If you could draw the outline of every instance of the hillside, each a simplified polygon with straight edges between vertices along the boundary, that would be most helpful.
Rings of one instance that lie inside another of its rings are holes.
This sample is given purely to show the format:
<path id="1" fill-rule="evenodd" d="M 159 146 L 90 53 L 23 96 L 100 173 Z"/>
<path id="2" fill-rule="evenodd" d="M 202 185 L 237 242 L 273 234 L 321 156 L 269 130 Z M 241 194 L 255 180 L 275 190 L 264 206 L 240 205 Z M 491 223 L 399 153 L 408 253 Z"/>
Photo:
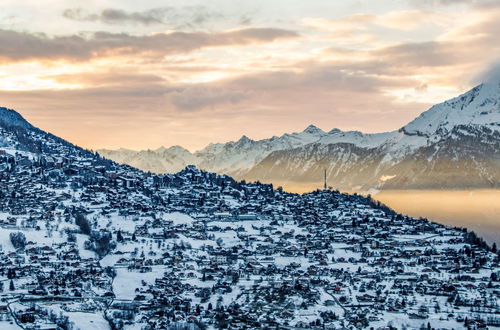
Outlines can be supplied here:
<path id="1" fill-rule="evenodd" d="M 125 329 L 236 329 L 290 327 L 315 329 L 353 327 L 420 327 L 423 323 L 436 328 L 460 328 L 470 326 L 498 326 L 500 275 L 498 254 L 474 234 L 464 230 L 400 215 L 369 198 L 326 190 L 301 195 L 288 193 L 267 184 L 239 182 L 227 176 L 208 172 L 189 166 L 176 174 L 156 175 L 115 163 L 33 127 L 10 109 L 0 108 L 0 277 L 0 328 Z"/>

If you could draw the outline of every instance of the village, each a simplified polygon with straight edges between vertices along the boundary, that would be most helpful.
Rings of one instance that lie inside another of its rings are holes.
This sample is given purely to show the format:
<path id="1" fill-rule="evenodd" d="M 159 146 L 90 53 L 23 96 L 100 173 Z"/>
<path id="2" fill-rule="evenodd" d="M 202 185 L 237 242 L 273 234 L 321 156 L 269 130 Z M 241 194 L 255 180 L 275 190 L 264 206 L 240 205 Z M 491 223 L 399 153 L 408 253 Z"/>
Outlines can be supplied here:
<path id="1" fill-rule="evenodd" d="M 21 134 L 2 128 L 2 135 L 10 147 L 0 148 L 0 328 L 5 329 L 83 329 L 93 327 L 100 329 L 247 329 L 252 328 L 307 329 L 427 329 L 494 328 L 500 326 L 500 268 L 496 246 L 490 247 L 472 232 L 398 214 L 370 197 L 324 189 L 301 195 L 286 192 L 269 184 L 238 182 L 227 176 L 204 172 L 190 165 L 175 175 L 156 175 L 118 164 L 44 133 L 29 131 Z"/>

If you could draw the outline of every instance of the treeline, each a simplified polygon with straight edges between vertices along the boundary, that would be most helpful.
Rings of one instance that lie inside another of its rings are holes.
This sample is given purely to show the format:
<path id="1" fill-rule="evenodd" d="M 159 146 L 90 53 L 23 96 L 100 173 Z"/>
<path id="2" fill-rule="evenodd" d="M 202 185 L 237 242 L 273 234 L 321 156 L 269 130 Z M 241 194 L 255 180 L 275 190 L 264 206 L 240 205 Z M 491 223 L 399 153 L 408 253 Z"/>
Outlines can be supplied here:
<path id="1" fill-rule="evenodd" d="M 104 257 L 116 247 L 116 242 L 112 240 L 112 233 L 106 230 L 102 230 L 100 231 L 93 231 L 90 236 L 88 240 L 84 243 L 84 247 L 89 250 L 95 251 L 100 258 Z"/>
<path id="2" fill-rule="evenodd" d="M 366 203 L 372 208 L 381 210 L 387 215 L 394 216 L 399 215 L 399 214 L 388 206 L 384 204 L 377 200 L 373 199 L 373 197 L 371 195 L 367 195 L 366 198 Z"/>
<path id="3" fill-rule="evenodd" d="M 465 236 L 464 236 L 466 243 L 477 246 L 484 249 L 489 250 L 494 253 L 498 253 L 498 251 L 496 243 L 493 243 L 491 247 L 490 247 L 484 239 L 480 237 L 473 231 L 468 231 L 470 232 L 466 232 Z"/>
<path id="4" fill-rule="evenodd" d="M 11 232 L 9 236 L 11 242 L 15 249 L 24 249 L 26 244 L 26 239 L 25 235 L 21 232 Z"/>
<path id="5" fill-rule="evenodd" d="M 110 231 L 106 230 L 93 231 L 92 226 L 88 219 L 81 213 L 77 213 L 75 217 L 75 224 L 80 228 L 81 232 L 90 238 L 84 243 L 84 247 L 89 250 L 95 251 L 100 258 L 104 257 L 116 247 L 116 242 L 112 238 L 112 234 Z"/>

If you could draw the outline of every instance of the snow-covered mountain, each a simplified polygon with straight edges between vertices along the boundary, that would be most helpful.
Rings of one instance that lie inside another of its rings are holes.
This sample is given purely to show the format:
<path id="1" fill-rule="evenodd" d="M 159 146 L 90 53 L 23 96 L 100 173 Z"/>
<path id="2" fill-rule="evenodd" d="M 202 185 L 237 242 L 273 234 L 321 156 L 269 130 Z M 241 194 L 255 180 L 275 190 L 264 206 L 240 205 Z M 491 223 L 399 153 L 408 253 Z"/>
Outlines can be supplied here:
<path id="1" fill-rule="evenodd" d="M 434 106 L 401 129 L 408 135 L 414 134 L 429 137 L 433 141 L 441 137 L 449 135 L 454 128 L 458 126 L 483 126 L 488 127 L 494 130 L 500 130 L 500 82 L 492 82 L 479 85 L 466 93 L 457 97 Z"/>
<path id="2" fill-rule="evenodd" d="M 153 164 L 162 164 L 162 157 L 168 157 L 163 162 L 185 159 L 184 164 L 191 162 L 203 169 L 231 175 L 241 179 L 283 182 L 283 181 L 309 183 L 321 181 L 326 168 L 329 183 L 338 189 L 361 190 L 392 188 L 491 188 L 500 187 L 500 82 L 488 82 L 480 85 L 462 95 L 434 106 L 400 129 L 392 132 L 368 134 L 356 131 L 343 131 L 336 129 L 326 132 L 311 125 L 302 132 L 256 141 L 245 136 L 234 142 L 213 144 L 193 154 L 184 149 L 180 153 L 166 155 L 159 152 L 150 153 L 126 151 L 102 152 L 103 156 L 146 170 L 157 172 L 171 172 L 170 167 Z"/>
<path id="3" fill-rule="evenodd" d="M 117 162 L 127 164 L 143 170 L 158 173 L 174 173 L 189 164 L 195 165 L 206 170 L 241 177 L 273 151 L 297 148 L 318 141 L 328 134 L 316 127 L 311 125 L 302 132 L 287 134 L 277 137 L 256 141 L 244 136 L 237 141 L 225 143 L 210 144 L 205 148 L 194 153 L 178 146 L 167 148 L 162 147 L 155 150 L 148 150 L 136 151 L 125 149 L 112 150 L 102 149 L 98 151 L 101 155 Z"/>
<path id="4" fill-rule="evenodd" d="M 167 148 L 163 147 L 153 150 L 144 150 L 139 152 L 122 148 L 115 150 L 102 149 L 98 152 L 103 156 L 119 163 L 126 164 L 147 171 L 155 173 L 175 173 L 186 167 L 187 165 L 199 163 L 198 157 L 189 152 L 188 150 L 180 146 L 174 146 Z"/>
<path id="5" fill-rule="evenodd" d="M 223 144 L 213 144 L 200 151 L 195 153 L 199 160 L 198 166 L 206 170 L 243 178 L 247 172 L 271 153 L 280 150 L 288 150 L 316 142 L 326 135 L 322 130 L 310 124 L 303 132 L 289 134 L 285 134 L 279 137 L 275 136 L 269 139 L 265 139 L 256 141 L 244 136 L 235 142 L 230 142 Z"/>
<path id="6" fill-rule="evenodd" d="M 321 180 L 322 169 L 326 169 L 329 183 L 342 189 L 357 190 L 411 188 L 453 189 L 458 188 L 498 188 L 500 184 L 500 98 L 500 83 L 484 83 L 458 97 L 434 106 L 398 131 L 378 134 L 365 134 L 358 132 L 335 132 L 314 143 L 290 150 L 280 150 L 269 155 L 246 174 L 246 178 L 253 179 L 284 181 L 290 178 L 298 182 L 312 182 Z"/>

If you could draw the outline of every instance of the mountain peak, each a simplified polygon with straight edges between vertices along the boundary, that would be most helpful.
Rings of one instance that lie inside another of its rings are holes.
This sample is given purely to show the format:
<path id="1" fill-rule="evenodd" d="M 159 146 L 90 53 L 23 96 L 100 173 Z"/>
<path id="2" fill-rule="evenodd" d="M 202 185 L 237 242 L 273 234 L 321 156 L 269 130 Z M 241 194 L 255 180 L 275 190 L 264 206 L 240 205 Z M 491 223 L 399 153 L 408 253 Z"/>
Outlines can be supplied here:
<path id="1" fill-rule="evenodd" d="M 7 126 L 13 126 L 27 128 L 32 128 L 33 126 L 24 119 L 19 113 L 14 110 L 8 108 L 2 107 L 0 107 L 0 123 Z"/>
<path id="2" fill-rule="evenodd" d="M 161 146 L 158 148 L 152 151 L 159 152 L 163 152 L 167 150 L 169 148 L 166 148 L 166 147 L 162 145 L 163 146 Z"/>
<path id="3" fill-rule="evenodd" d="M 248 137 L 249 136 L 244 135 L 236 142 L 241 143 L 247 143 L 253 141 L 253 140 Z"/>
<path id="4" fill-rule="evenodd" d="M 407 134 L 414 135 L 430 136 L 436 134 L 444 134 L 451 131 L 455 126 L 462 125 L 487 125 L 498 130 L 498 124 L 500 124 L 500 82 L 486 82 L 475 87 L 463 94 L 439 104 L 435 105 L 405 126 L 400 130 Z"/>
<path id="5" fill-rule="evenodd" d="M 303 132 L 305 133 L 314 134 L 320 133 L 324 133 L 323 130 L 322 130 L 314 125 L 310 124 Z"/>
<path id="6" fill-rule="evenodd" d="M 343 132 L 343 131 L 337 128 L 335 128 L 331 129 L 328 133 L 329 134 L 337 134 Z"/>

